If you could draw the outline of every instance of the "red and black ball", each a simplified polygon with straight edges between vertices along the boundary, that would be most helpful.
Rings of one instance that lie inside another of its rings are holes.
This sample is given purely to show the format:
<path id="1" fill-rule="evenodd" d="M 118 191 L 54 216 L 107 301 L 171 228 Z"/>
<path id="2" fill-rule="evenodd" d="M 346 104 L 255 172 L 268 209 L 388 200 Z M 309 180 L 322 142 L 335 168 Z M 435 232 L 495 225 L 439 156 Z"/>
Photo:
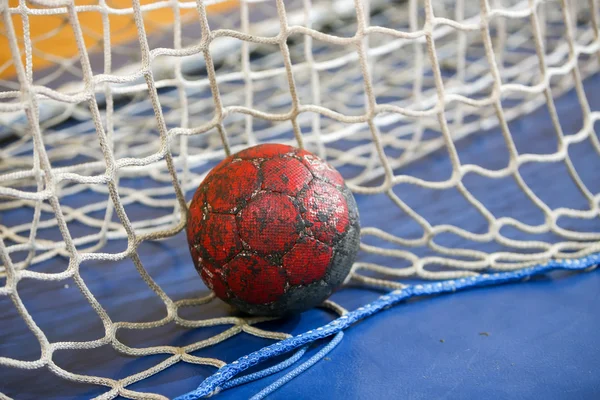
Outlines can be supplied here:
<path id="1" fill-rule="evenodd" d="M 352 194 L 337 171 L 325 161 L 305 150 L 279 144 L 264 144 L 249 148 L 226 158 L 212 170 L 198 188 L 190 204 L 187 226 L 187 237 L 194 264 L 207 286 L 221 299 L 250 314 L 276 316 L 304 311 L 322 303 L 347 277 L 358 251 L 360 228 L 357 207 Z"/>

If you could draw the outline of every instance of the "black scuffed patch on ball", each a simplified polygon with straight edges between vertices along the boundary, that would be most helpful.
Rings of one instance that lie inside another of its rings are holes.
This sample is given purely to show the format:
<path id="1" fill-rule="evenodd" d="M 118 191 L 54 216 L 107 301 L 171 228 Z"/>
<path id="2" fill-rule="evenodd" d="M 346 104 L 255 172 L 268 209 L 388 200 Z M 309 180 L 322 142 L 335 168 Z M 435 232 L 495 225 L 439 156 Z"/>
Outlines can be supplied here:
<path id="1" fill-rule="evenodd" d="M 341 189 L 342 194 L 346 200 L 347 204 L 348 211 L 349 213 L 350 225 L 357 227 L 360 233 L 360 222 L 359 218 L 360 218 L 357 205 L 354 197 L 352 193 L 348 187 L 344 185 Z"/>
<path id="2" fill-rule="evenodd" d="M 333 255 L 331 265 L 326 271 L 325 280 L 331 288 L 335 288 L 342 284 L 349 273 L 356 258 L 358 252 L 360 241 L 360 228 L 359 224 L 356 224 L 351 227 L 344 237 L 333 249 Z"/>
<path id="3" fill-rule="evenodd" d="M 326 272 L 325 281 L 328 285 L 334 289 L 341 285 L 349 274 L 357 256 L 360 244 L 360 223 L 358 209 L 356 202 L 352 193 L 345 185 L 341 190 L 346 201 L 349 214 L 349 227 L 347 232 L 341 236 L 337 243 L 333 247 L 333 255 L 331 263 Z"/>
<path id="4" fill-rule="evenodd" d="M 311 284 L 294 286 L 290 287 L 286 293 L 279 299 L 275 302 L 267 304 L 250 304 L 235 298 L 228 299 L 229 303 L 245 313 L 258 316 L 267 316 L 278 317 L 301 312 L 314 307 L 318 306 L 330 296 L 332 292 L 332 287 L 323 281 L 318 281 Z"/>

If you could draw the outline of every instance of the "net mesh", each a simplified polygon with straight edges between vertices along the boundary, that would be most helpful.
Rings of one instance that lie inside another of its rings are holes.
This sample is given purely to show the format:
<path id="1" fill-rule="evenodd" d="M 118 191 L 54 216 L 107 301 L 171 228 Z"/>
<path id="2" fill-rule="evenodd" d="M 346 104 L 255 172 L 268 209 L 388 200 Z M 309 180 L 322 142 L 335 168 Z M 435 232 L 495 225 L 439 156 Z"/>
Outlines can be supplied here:
<path id="1" fill-rule="evenodd" d="M 599 1 L 480 0 L 434 1 L 243 1 L 237 3 L 168 1 L 134 3 L 130 8 L 104 0 L 89 2 L 4 0 L 0 2 L 3 24 L 0 38 L 10 50 L 0 66 L 0 199 L 0 209 L 5 217 L 0 227 L 0 296 L 8 299 L 39 343 L 40 357 L 29 361 L 0 355 L 0 365 L 25 369 L 47 368 L 66 380 L 108 387 L 99 398 L 165 398 L 128 387 L 178 362 L 222 366 L 225 360 L 192 354 L 244 333 L 278 341 L 290 335 L 257 326 L 266 319 L 212 314 L 213 294 L 183 298 L 166 292 L 147 269 L 142 250 L 146 244 L 175 237 L 185 226 L 186 202 L 209 169 L 226 155 L 261 142 L 281 142 L 304 147 L 324 158 L 341 171 L 362 207 L 362 251 L 349 279 L 360 286 L 398 289 L 415 280 L 442 280 L 473 276 L 489 270 L 514 270 L 555 259 L 578 258 L 600 251 L 600 234 L 597 230 L 600 190 L 577 165 L 577 157 L 599 157 L 600 143 L 595 128 L 600 112 L 591 109 L 584 82 L 598 70 L 600 58 Z M 52 341 L 29 312 L 17 290 L 23 282 L 73 282 L 101 321 L 104 335 L 93 340 Z M 93 262 L 107 267 L 125 259 L 131 264 L 122 274 L 138 274 L 161 301 L 154 306 L 167 310 L 163 318 L 142 322 L 113 319 L 84 278 L 81 267 Z M 55 362 L 58 350 L 90 350 L 104 345 L 133 358 L 157 353 L 169 356 L 143 371 L 118 379 L 74 372 Z M 166 343 L 137 347 L 125 344 L 117 334 L 122 330 L 142 331 L 174 323 L 189 330 L 224 326 L 220 332 L 182 347 Z M 522 177 L 522 170 L 530 168 L 551 174 L 581 196 L 578 204 L 564 204 L 543 186 Z M 513 135 L 513 125 L 530 113 L 545 113 L 554 135 L 541 138 L 533 125 L 524 137 Z M 581 116 L 577 126 L 563 124 L 556 100 L 569 91 Z M 432 215 L 418 207 L 421 202 L 444 201 L 460 197 L 463 205 L 452 215 Z M 485 150 L 465 152 L 483 136 L 498 136 L 505 154 L 491 162 Z M 368 222 L 379 209 L 408 227 L 402 236 Z M 66 34 L 72 53 L 56 54 L 43 41 Z M 481 197 L 502 185 L 514 185 L 511 195 L 489 203 Z M 60 24 L 41 32 L 33 32 L 41 18 L 59 18 Z M 346 311 L 340 304 L 330 300 L 323 306 L 340 315 Z M 61 269 L 48 271 L 46 262 L 62 259 Z M 521 151 L 531 140 L 540 143 L 536 152 Z M 182 308 L 197 308 L 195 317 L 182 316 Z M 95 30 L 85 18 L 101 21 Z M 157 21 L 156 12 L 170 17 Z"/>

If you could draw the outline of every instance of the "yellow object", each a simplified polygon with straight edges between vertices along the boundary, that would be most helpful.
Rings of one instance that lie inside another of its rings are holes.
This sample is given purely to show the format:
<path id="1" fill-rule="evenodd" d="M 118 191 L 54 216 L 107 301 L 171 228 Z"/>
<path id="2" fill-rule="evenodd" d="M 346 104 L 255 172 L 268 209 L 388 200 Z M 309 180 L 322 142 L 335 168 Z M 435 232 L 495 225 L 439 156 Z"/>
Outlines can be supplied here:
<path id="1" fill-rule="evenodd" d="M 67 14 L 57 15 L 29 15 L 30 34 L 32 45 L 32 55 L 33 71 L 55 65 L 58 61 L 77 57 L 78 52 L 74 33 Z M 98 11 L 80 11 L 77 16 L 83 33 L 85 45 L 89 52 L 103 51 L 103 23 L 102 14 Z M 125 15 L 109 14 L 110 36 L 111 46 L 115 46 L 121 43 L 137 40 L 137 31 L 132 12 Z M 174 11 L 169 7 L 143 12 L 144 26 L 147 35 L 167 28 L 174 23 Z M 0 45 L 0 79 L 8 79 L 16 75 L 14 64 L 6 34 L 6 27 L 1 26 Z M 23 35 L 23 22 L 21 14 L 12 14 L 12 20 L 19 44 L 22 59 L 25 65 L 25 55 Z M 208 12 L 225 12 L 239 3 L 234 0 L 229 0 L 222 3 L 214 4 L 207 7 Z M 112 8 L 132 8 L 132 0 L 107 0 L 106 4 Z M 178 10 L 184 21 L 199 17 L 194 7 Z M 91 5 L 99 5 L 98 0 L 75 0 L 76 6 Z M 20 0 L 9 0 L 9 7 L 18 7 Z M 140 0 L 142 5 L 153 3 L 158 0 Z M 40 9 L 44 8 L 27 3 L 29 8 Z"/>

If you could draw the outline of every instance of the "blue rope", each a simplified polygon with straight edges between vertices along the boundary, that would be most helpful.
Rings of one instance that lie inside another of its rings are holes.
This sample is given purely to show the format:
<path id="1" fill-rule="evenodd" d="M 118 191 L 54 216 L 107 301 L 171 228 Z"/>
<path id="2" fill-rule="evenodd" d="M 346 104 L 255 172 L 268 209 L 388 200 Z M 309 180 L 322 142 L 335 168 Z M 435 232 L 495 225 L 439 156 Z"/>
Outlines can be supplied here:
<path id="1" fill-rule="evenodd" d="M 308 346 L 305 346 L 295 353 L 293 356 L 278 364 L 269 368 L 259 371 L 255 373 L 243 376 L 239 378 L 234 379 L 222 385 L 221 389 L 224 390 L 262 378 L 271 375 L 280 371 L 287 368 L 295 363 L 304 355 L 308 348 Z"/>
<path id="2" fill-rule="evenodd" d="M 308 345 L 313 342 L 341 332 L 353 324 L 382 310 L 413 297 L 450 293 L 471 288 L 489 286 L 518 281 L 526 278 L 556 270 L 583 270 L 591 267 L 600 264 L 600 253 L 574 260 L 553 260 L 541 265 L 515 271 L 486 274 L 446 281 L 408 286 L 400 290 L 395 290 L 366 305 L 346 314 L 323 326 L 281 341 L 263 348 L 222 367 L 214 374 L 203 381 L 197 389 L 179 397 L 175 400 L 194 400 L 211 395 L 219 391 L 235 376 L 247 369 L 274 357 Z"/>
<path id="3" fill-rule="evenodd" d="M 343 337 L 343 331 L 341 331 L 336 334 L 331 342 L 316 354 L 308 360 L 272 384 L 268 386 L 251 398 L 250 400 L 261 400 L 265 397 L 296 377 L 319 361 L 324 357 L 340 343 Z"/>

